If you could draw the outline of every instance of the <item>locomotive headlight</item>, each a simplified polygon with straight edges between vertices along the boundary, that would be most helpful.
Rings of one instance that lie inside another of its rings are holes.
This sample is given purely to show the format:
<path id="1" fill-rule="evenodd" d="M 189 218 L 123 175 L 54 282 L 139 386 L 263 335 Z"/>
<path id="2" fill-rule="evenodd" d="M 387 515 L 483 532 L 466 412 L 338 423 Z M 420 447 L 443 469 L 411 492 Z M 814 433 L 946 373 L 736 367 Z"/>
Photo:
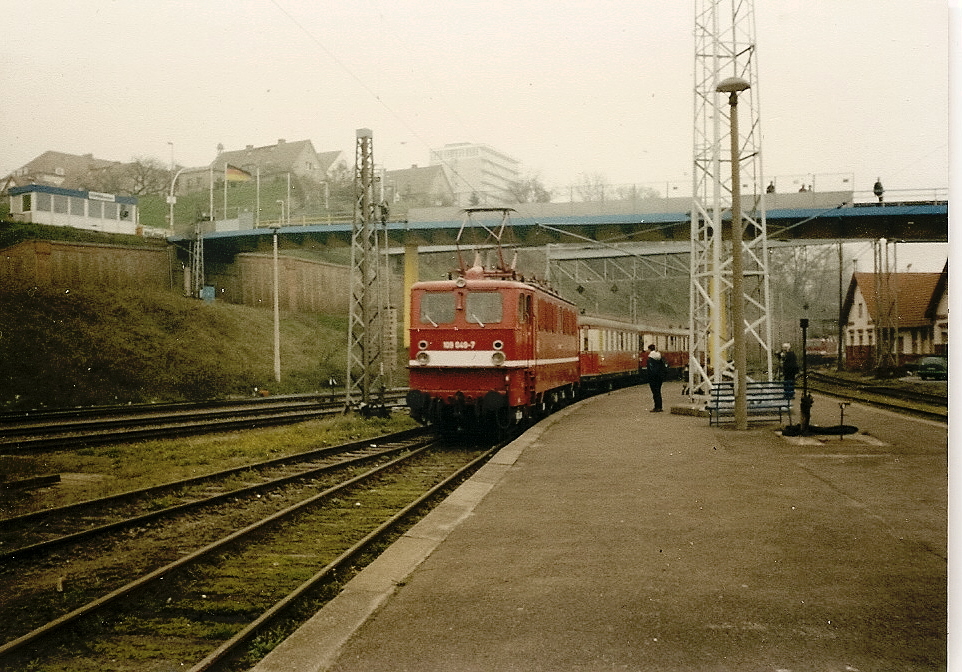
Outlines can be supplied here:
<path id="1" fill-rule="evenodd" d="M 428 347 L 428 343 L 426 340 L 423 340 L 419 341 L 418 346 L 419 350 L 426 350 Z"/>
<path id="2" fill-rule="evenodd" d="M 506 358 L 504 352 L 497 351 L 492 354 L 491 361 L 494 366 L 500 366 L 504 365 Z"/>
<path id="3" fill-rule="evenodd" d="M 430 357 L 428 353 L 423 351 L 416 354 L 416 359 L 417 363 L 421 366 L 425 366 L 430 362 Z"/>
<path id="4" fill-rule="evenodd" d="M 502 350 L 504 345 L 502 341 L 501 340 L 497 340 L 493 342 L 493 348 L 496 350 Z"/>

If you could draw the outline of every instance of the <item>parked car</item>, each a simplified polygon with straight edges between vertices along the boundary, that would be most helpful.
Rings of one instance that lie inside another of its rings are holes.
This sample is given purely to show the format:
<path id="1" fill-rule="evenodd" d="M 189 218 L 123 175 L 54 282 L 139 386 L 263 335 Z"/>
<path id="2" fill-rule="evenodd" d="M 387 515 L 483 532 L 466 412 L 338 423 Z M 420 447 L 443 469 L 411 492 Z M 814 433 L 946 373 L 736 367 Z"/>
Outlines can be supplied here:
<path id="1" fill-rule="evenodd" d="M 938 356 L 927 356 L 919 359 L 915 364 L 915 370 L 917 375 L 923 380 L 947 380 L 948 376 L 947 358 Z"/>

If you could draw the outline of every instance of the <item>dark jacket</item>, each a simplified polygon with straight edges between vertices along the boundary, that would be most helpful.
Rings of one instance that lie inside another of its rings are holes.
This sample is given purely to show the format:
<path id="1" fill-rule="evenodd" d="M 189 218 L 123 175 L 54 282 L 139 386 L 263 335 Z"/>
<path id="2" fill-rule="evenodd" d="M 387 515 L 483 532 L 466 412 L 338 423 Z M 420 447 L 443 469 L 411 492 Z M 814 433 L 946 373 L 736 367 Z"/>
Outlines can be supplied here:
<path id="1" fill-rule="evenodd" d="M 650 352 L 647 361 L 648 380 L 650 381 L 663 382 L 667 376 L 667 365 L 663 358 L 660 355 L 656 358 L 651 356 Z"/>

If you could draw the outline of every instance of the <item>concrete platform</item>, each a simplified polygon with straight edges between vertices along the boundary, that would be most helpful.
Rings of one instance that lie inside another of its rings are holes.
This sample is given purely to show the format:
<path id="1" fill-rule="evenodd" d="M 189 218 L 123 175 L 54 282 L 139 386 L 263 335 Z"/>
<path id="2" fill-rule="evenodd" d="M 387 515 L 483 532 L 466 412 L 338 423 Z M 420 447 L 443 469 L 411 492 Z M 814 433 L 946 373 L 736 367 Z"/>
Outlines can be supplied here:
<path id="1" fill-rule="evenodd" d="M 708 426 L 707 418 L 671 413 L 651 414 L 648 388 L 633 388 L 590 399 L 552 416 L 515 441 L 357 577 L 334 600 L 254 668 L 258 672 L 321 671 L 656 670 L 662 672 L 744 670 L 843 672 L 946 670 L 947 661 L 947 433 L 945 425 L 852 405 L 845 409 L 845 423 L 859 426 L 860 434 L 841 437 L 780 437 L 777 423 L 754 425 L 747 432 Z M 838 405 L 816 395 L 812 424 L 838 424 Z M 665 385 L 666 403 L 678 398 L 679 386 Z"/>

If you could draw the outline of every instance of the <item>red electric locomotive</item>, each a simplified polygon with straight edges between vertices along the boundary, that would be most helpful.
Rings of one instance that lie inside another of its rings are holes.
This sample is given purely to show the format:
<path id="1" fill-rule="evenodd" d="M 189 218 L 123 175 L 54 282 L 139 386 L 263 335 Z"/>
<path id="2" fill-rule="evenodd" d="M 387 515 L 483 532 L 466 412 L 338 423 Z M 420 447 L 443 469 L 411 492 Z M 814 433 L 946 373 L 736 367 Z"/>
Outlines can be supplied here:
<path id="1" fill-rule="evenodd" d="M 522 279 L 509 269 L 487 270 L 477 264 L 452 280 L 415 283 L 411 291 L 411 334 L 408 405 L 414 418 L 438 426 L 441 431 L 504 429 L 525 418 L 548 411 L 576 396 L 579 380 L 577 313 L 575 306 L 537 284 Z"/>

